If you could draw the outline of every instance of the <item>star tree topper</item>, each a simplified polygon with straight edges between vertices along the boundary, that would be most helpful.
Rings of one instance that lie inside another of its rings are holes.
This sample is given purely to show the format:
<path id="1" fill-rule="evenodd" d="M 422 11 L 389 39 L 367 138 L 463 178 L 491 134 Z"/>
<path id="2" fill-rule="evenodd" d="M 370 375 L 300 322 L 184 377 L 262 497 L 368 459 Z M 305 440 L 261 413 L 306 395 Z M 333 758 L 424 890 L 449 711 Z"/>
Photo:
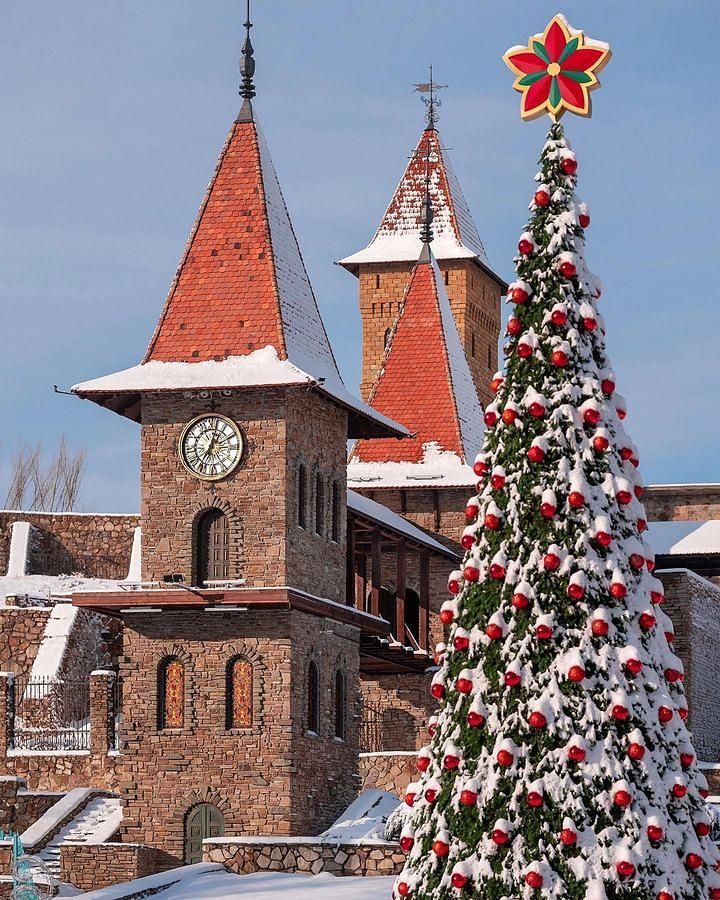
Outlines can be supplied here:
<path id="1" fill-rule="evenodd" d="M 527 45 L 511 47 L 502 58 L 517 77 L 512 87 L 522 94 L 521 116 L 528 121 L 545 113 L 556 123 L 567 110 L 588 118 L 591 114 L 590 91 L 600 85 L 596 76 L 612 57 L 609 44 L 591 39 L 571 27 L 563 15 L 558 14 L 551 21 L 543 34 L 537 34 L 530 38 Z"/>

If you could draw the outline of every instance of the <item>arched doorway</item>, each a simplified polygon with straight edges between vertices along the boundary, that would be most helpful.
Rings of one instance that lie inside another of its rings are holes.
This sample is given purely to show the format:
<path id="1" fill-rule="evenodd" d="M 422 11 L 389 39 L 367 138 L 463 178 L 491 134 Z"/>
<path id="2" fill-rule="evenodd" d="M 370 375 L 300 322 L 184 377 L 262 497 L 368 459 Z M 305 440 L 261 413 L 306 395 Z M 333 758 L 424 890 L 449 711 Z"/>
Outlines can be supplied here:
<path id="1" fill-rule="evenodd" d="M 225 825 L 222 813 L 214 805 L 205 803 L 192 808 L 187 816 L 185 832 L 185 864 L 193 864 L 202 862 L 203 851 L 202 841 L 208 838 L 224 836 Z"/>
<path id="2" fill-rule="evenodd" d="M 228 579 L 230 574 L 229 553 L 229 525 L 227 517 L 220 509 L 212 508 L 202 514 L 198 522 L 197 531 L 197 583 L 201 586 L 208 581 Z"/>

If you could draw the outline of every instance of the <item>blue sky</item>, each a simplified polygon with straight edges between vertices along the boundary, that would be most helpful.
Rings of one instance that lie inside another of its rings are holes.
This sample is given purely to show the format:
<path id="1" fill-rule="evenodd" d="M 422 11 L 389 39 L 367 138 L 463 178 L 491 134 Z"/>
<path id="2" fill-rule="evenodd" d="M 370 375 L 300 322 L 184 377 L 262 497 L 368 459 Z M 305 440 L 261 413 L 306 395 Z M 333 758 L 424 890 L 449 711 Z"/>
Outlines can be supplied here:
<path id="1" fill-rule="evenodd" d="M 603 280 L 609 351 L 631 412 L 626 423 L 638 446 L 645 481 L 720 481 L 717 399 L 720 388 L 718 288 L 718 109 L 715 68 L 718 15 L 716 0 L 606 0 L 602 3 L 467 0 L 255 0 L 258 109 L 328 329 L 348 384 L 358 382 L 360 344 L 355 279 L 332 262 L 367 244 L 423 126 L 423 109 L 411 87 L 434 63 L 438 79 L 448 84 L 439 125 L 495 269 L 510 279 L 514 248 L 523 224 L 547 121 L 521 123 L 511 75 L 499 58 L 506 47 L 523 41 L 559 10 L 590 35 L 611 42 L 615 54 L 594 97 L 594 119 L 567 118 L 567 129 L 580 161 L 580 192 L 594 216 L 588 239 L 588 263 Z M 63 433 L 73 447 L 88 449 L 88 469 L 81 508 L 118 512 L 138 509 L 138 426 L 88 403 L 53 394 L 52 389 L 135 364 L 144 352 L 221 145 L 237 111 L 237 61 L 241 42 L 242 2 L 188 0 L 76 0 L 66 4 L 36 0 L 5 8 L 0 43 L 3 138 L 0 144 L 0 301 L 2 305 L 0 495 L 10 456 L 21 441 L 52 446 Z"/>

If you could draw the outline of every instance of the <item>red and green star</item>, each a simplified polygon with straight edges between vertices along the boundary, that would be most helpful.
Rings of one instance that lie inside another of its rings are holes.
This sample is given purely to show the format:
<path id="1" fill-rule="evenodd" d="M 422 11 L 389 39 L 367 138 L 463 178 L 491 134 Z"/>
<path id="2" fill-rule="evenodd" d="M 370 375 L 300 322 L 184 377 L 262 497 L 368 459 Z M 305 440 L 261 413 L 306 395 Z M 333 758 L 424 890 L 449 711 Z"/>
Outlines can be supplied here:
<path id="1" fill-rule="evenodd" d="M 521 115 L 523 119 L 534 119 L 546 112 L 556 122 L 567 110 L 582 116 L 591 116 L 590 91 L 599 85 L 597 75 L 611 58 L 610 46 L 587 39 L 583 33 L 572 29 L 562 15 L 556 15 L 543 33 L 531 37 L 527 45 L 510 48 L 503 58 L 508 67 L 518 76 L 512 86 L 522 94 Z"/>

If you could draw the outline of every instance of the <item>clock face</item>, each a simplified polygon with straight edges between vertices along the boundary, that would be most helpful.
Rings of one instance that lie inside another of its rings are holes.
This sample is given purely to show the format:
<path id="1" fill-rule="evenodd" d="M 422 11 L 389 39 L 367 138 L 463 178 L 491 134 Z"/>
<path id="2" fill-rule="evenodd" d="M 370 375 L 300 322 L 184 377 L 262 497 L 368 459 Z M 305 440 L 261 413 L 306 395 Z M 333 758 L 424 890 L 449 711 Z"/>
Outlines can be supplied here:
<path id="1" fill-rule="evenodd" d="M 216 480 L 226 477 L 235 469 L 242 457 L 244 445 L 242 434 L 237 425 L 225 416 L 214 414 L 208 414 L 197 417 L 185 426 L 179 441 L 179 455 L 184 466 L 196 477 L 206 480 Z"/>

